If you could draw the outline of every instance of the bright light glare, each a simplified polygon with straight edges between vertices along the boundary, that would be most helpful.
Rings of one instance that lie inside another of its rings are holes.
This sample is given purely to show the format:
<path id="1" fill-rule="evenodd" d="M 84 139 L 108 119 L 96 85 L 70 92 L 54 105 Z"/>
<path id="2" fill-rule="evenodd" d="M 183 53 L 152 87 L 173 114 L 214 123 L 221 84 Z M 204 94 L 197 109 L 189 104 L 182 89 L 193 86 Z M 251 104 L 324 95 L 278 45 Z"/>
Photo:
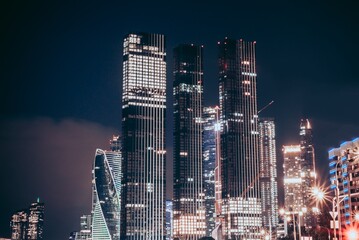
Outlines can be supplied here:
<path id="1" fill-rule="evenodd" d="M 358 221 L 359 221 L 359 213 L 355 213 L 355 220 Z"/>
<path id="2" fill-rule="evenodd" d="M 284 215 L 285 214 L 285 210 L 283 208 L 279 210 L 280 215 Z"/>
<path id="3" fill-rule="evenodd" d="M 349 240 L 357 240 L 359 236 L 358 233 L 358 231 L 354 229 L 349 229 L 347 233 L 348 239 Z"/>

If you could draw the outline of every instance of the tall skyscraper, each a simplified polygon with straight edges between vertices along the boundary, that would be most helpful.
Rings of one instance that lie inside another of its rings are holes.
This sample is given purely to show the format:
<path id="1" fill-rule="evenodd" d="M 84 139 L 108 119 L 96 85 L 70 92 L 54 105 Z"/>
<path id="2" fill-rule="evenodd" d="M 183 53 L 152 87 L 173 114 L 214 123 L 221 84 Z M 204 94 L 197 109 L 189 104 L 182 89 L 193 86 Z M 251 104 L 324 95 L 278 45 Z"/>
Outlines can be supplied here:
<path id="1" fill-rule="evenodd" d="M 329 151 L 329 160 L 330 188 L 333 192 L 335 197 L 334 202 L 335 209 L 332 210 L 338 214 L 337 217 L 339 223 L 340 230 L 345 228 L 349 229 L 353 224 L 357 224 L 357 218 L 359 206 L 359 171 L 358 173 L 359 165 L 359 137 L 350 141 L 344 142 L 338 148 L 334 148 Z"/>
<path id="2" fill-rule="evenodd" d="M 173 85 L 174 101 L 174 186 L 173 206 L 174 226 L 174 239 L 198 239 L 205 235 L 206 230 L 202 164 L 203 153 L 202 152 L 202 114 L 203 108 L 202 104 L 203 98 L 203 49 L 201 46 L 187 45 L 180 45 L 174 49 L 174 81 Z"/>
<path id="3" fill-rule="evenodd" d="M 259 155 L 258 128 L 256 77 L 255 42 L 246 42 L 242 40 L 234 40 L 226 39 L 218 43 L 219 49 L 219 89 L 222 131 L 221 138 L 222 202 L 223 233 L 226 239 L 259 239 L 262 225 L 262 218 L 260 188 L 259 181 L 260 176 Z"/>
<path id="4" fill-rule="evenodd" d="M 10 224 L 11 228 L 11 240 L 38 240 L 43 239 L 43 235 L 44 213 L 44 203 L 41 203 L 38 198 L 38 201 L 31 204 L 29 208 L 16 212 L 13 216 Z"/>
<path id="5" fill-rule="evenodd" d="M 216 157 L 216 126 L 218 125 L 217 112 L 217 107 L 204 107 L 203 114 L 203 166 L 204 188 L 205 197 L 206 217 L 206 225 L 207 227 L 206 232 L 206 236 L 211 236 L 215 226 L 216 215 L 215 214 L 215 179 Z"/>
<path id="6" fill-rule="evenodd" d="M 262 202 L 263 222 L 263 226 L 266 227 L 271 236 L 271 239 L 276 239 L 276 228 L 278 224 L 278 197 L 277 174 L 277 168 L 276 147 L 275 124 L 273 119 L 267 118 L 260 118 L 259 123 L 259 130 L 260 162 L 261 177 L 260 179 Z"/>
<path id="7" fill-rule="evenodd" d="M 166 102 L 166 66 L 165 37 L 159 34 L 140 33 L 136 34 L 129 34 L 124 38 L 123 61 L 123 84 L 122 107 L 123 159 L 123 168 L 121 218 L 121 239 L 165 239 L 166 234 L 165 223 L 165 212 L 166 208 L 165 195 L 165 161 L 165 124 Z"/>
<path id="8" fill-rule="evenodd" d="M 102 239 L 111 240 L 116 240 L 120 239 L 120 203 L 121 199 L 120 195 L 121 189 L 120 185 L 121 183 L 121 155 L 119 151 L 109 151 L 98 149 L 97 148 L 95 156 L 93 175 L 93 197 L 92 220 L 92 236 L 93 240 L 98 240 Z"/>

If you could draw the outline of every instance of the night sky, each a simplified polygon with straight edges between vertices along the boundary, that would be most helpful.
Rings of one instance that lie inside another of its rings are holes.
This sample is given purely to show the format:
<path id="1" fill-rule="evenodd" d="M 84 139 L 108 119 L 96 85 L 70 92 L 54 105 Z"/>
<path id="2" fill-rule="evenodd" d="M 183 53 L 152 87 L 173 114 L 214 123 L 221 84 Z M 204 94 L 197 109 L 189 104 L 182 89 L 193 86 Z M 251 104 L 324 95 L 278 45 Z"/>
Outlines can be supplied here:
<path id="1" fill-rule="evenodd" d="M 120 134 L 122 71 L 122 43 L 124 35 L 131 32 L 148 32 L 165 34 L 167 38 L 168 88 L 168 183 L 167 196 L 171 198 L 172 124 L 172 49 L 179 43 L 191 43 L 204 45 L 205 105 L 216 105 L 218 100 L 217 42 L 227 36 L 257 42 L 258 98 L 259 109 L 274 99 L 274 104 L 261 113 L 261 117 L 275 117 L 277 126 L 278 172 L 282 173 L 281 145 L 297 143 L 300 119 L 306 117 L 312 120 L 318 168 L 322 182 L 327 181 L 327 150 L 359 135 L 359 80 L 358 76 L 359 36 L 359 8 L 356 1 L 280 1 L 219 1 L 215 3 L 187 1 L 129 1 L 125 2 L 93 1 L 0 1 L 1 32 L 0 43 L 0 146 L 1 153 L 0 182 L 0 236 L 9 237 L 9 221 L 13 212 L 26 207 L 38 197 L 45 202 L 45 240 L 66 240 L 70 232 L 79 229 L 79 219 L 81 215 L 91 213 L 91 170 L 96 147 L 107 149 L 109 138 L 114 134 Z"/>

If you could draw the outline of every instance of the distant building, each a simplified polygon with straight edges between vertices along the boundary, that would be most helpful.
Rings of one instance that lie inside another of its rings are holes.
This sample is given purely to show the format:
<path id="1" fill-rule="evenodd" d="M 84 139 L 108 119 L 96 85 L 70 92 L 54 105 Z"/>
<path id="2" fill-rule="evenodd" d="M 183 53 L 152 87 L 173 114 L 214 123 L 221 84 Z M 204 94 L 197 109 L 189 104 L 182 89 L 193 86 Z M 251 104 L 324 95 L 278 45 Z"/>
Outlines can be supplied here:
<path id="1" fill-rule="evenodd" d="M 211 236 L 216 224 L 215 203 L 215 179 L 216 157 L 216 126 L 218 125 L 218 121 L 217 117 L 218 109 L 217 107 L 204 107 L 203 114 L 203 173 L 204 189 L 205 197 L 206 219 L 206 236 Z"/>
<path id="2" fill-rule="evenodd" d="M 300 145 L 284 145 L 283 148 L 284 161 L 283 165 L 284 173 L 284 184 L 285 210 L 288 212 L 298 212 L 302 211 L 302 208 L 305 207 L 304 202 L 304 196 L 302 190 L 302 178 L 303 174 L 301 172 L 301 161 L 302 163 L 301 154 L 301 150 Z"/>
<path id="3" fill-rule="evenodd" d="M 11 240 L 38 240 L 43 239 L 43 235 L 44 213 L 44 203 L 40 203 L 38 198 L 38 202 L 32 203 L 28 209 L 21 210 L 13 214 L 10 225 L 11 227 Z"/>
<path id="4" fill-rule="evenodd" d="M 261 118 L 259 121 L 259 141 L 260 163 L 260 168 L 261 172 L 260 176 L 260 181 L 262 201 L 263 225 L 271 235 L 274 240 L 276 237 L 275 229 L 277 228 L 279 218 L 278 213 L 278 197 L 277 174 L 277 168 L 276 147 L 275 124 L 273 119 L 267 118 Z"/>
<path id="5" fill-rule="evenodd" d="M 173 238 L 173 234 L 172 230 L 173 224 L 173 214 L 172 201 L 170 200 L 166 200 L 166 240 L 172 240 Z"/>
<path id="6" fill-rule="evenodd" d="M 315 157 L 314 152 L 314 147 L 312 141 L 312 128 L 309 119 L 302 119 L 300 125 L 300 130 L 299 134 L 300 138 L 300 145 L 283 146 L 284 162 L 284 179 L 285 201 L 285 212 L 304 215 L 301 217 L 301 226 L 304 226 L 307 231 L 311 228 L 316 225 L 317 217 L 315 209 L 315 201 L 313 201 L 313 189 L 316 184 Z"/>
<path id="7" fill-rule="evenodd" d="M 302 164 L 301 171 L 303 184 L 302 188 L 303 194 L 303 203 L 307 208 L 307 213 L 303 215 L 303 223 L 306 228 L 311 228 L 316 225 L 317 217 L 317 213 L 312 210 L 315 206 L 315 202 L 313 200 L 313 189 L 316 185 L 315 155 L 313 143 L 313 136 L 311 122 L 307 119 L 301 119 L 300 126 L 300 131 L 299 133 L 300 137 L 300 141 Z"/>
<path id="8" fill-rule="evenodd" d="M 357 214 L 359 207 L 359 171 L 358 173 L 359 165 L 359 138 L 342 143 L 339 148 L 334 148 L 329 151 L 329 165 L 330 181 L 331 185 L 330 188 L 333 192 L 337 202 L 339 201 L 338 205 L 339 209 L 335 209 L 338 214 L 339 225 L 343 228 L 356 222 L 357 222 Z"/>
<path id="9" fill-rule="evenodd" d="M 84 215 L 80 217 L 80 231 L 76 232 L 72 232 L 71 231 L 69 240 L 90 240 L 92 239 L 91 228 L 91 222 L 92 220 L 91 215 Z"/>
<path id="10" fill-rule="evenodd" d="M 120 223 L 121 185 L 121 175 L 122 177 L 121 164 L 122 160 L 120 148 L 118 147 L 119 137 L 115 135 L 110 142 L 112 151 L 97 149 L 96 151 L 93 170 L 93 197 L 92 220 L 92 228 L 91 235 L 94 240 L 97 239 L 120 240 Z M 87 235 L 88 226 L 91 225 L 91 219 L 90 221 L 86 215 L 81 218 L 81 228 L 85 228 L 85 233 L 83 230 L 84 235 Z"/>

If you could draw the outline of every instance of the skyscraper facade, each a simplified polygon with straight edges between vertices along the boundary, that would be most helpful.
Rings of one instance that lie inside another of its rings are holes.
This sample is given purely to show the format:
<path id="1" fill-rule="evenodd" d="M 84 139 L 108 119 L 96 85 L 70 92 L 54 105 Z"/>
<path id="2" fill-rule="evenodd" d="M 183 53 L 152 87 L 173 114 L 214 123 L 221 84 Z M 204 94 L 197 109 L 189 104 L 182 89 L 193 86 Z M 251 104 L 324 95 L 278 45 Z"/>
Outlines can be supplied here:
<path id="1" fill-rule="evenodd" d="M 92 220 L 92 240 L 98 240 L 102 239 L 111 240 L 116 240 L 120 239 L 120 208 L 121 198 L 120 194 L 121 190 L 121 153 L 118 151 L 109 151 L 98 149 L 97 148 L 95 156 L 93 175 L 93 197 Z"/>
<path id="2" fill-rule="evenodd" d="M 278 197 L 277 174 L 277 168 L 276 147 L 275 124 L 273 119 L 267 118 L 260 118 L 259 125 L 260 167 L 261 176 L 260 181 L 262 201 L 263 222 L 263 226 L 266 227 L 272 237 L 272 239 L 276 239 L 276 228 L 278 224 Z"/>
<path id="3" fill-rule="evenodd" d="M 205 235 L 206 228 L 205 219 L 205 211 L 203 181 L 202 158 L 203 160 L 202 141 L 203 81 L 203 49 L 201 46 L 187 45 L 183 44 L 174 49 L 174 80 L 173 84 L 174 102 L 174 191 L 173 199 L 174 239 L 198 239 Z"/>
<path id="4" fill-rule="evenodd" d="M 13 214 L 10 225 L 11 227 L 11 240 L 38 240 L 43 239 L 43 235 L 44 213 L 44 203 L 41 203 L 38 198 L 38 201 L 31 204 L 28 209 L 21 210 Z"/>
<path id="5" fill-rule="evenodd" d="M 165 212 L 166 208 L 165 195 L 165 171 L 165 124 L 166 102 L 166 63 L 165 38 L 162 34 L 134 33 L 125 35 L 123 53 L 123 88 L 122 101 L 123 165 L 121 219 L 121 239 L 165 239 L 166 234 L 165 223 Z"/>
<path id="6" fill-rule="evenodd" d="M 223 228 L 223 232 L 226 239 L 234 238 L 235 239 L 259 239 L 262 225 L 262 218 L 260 188 L 259 181 L 260 176 L 258 130 L 257 100 L 256 85 L 256 77 L 255 42 L 248 42 L 241 40 L 225 39 L 218 43 L 219 49 L 219 89 L 221 116 L 221 154 L 222 198 L 223 204 L 222 208 Z"/>
<path id="7" fill-rule="evenodd" d="M 333 211 L 338 213 L 337 219 L 338 218 L 341 229 L 352 226 L 357 220 L 357 215 L 359 207 L 359 171 L 358 173 L 359 165 L 359 137 L 350 141 L 344 142 L 338 148 L 334 148 L 329 151 L 329 160 L 330 188 L 333 192 L 335 197 L 335 202 Z"/>
<path id="8" fill-rule="evenodd" d="M 215 227 L 216 214 L 215 207 L 215 179 L 216 157 L 216 127 L 218 124 L 217 113 L 218 107 L 204 107 L 203 112 L 203 174 L 205 199 L 206 219 L 206 225 L 207 227 L 206 232 L 206 236 L 211 236 L 213 231 Z"/>

